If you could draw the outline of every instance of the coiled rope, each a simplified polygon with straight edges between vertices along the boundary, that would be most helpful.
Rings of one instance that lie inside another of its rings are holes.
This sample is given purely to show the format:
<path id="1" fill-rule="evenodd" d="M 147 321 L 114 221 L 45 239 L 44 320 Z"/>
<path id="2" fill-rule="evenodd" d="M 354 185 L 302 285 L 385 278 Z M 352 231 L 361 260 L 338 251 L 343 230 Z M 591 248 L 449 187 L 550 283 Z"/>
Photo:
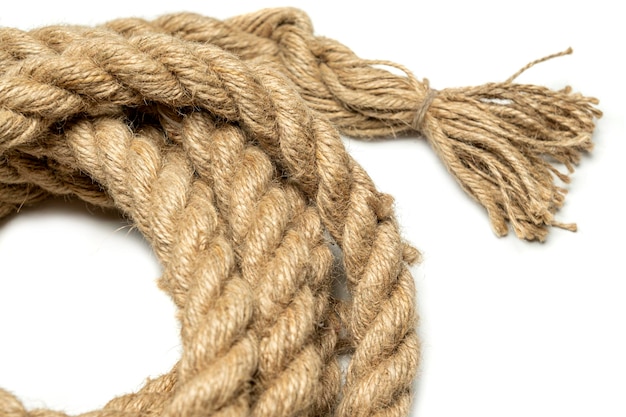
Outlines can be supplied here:
<path id="1" fill-rule="evenodd" d="M 517 74 L 506 82 L 436 91 L 397 64 L 360 59 L 338 42 L 314 35 L 308 16 L 296 9 L 269 9 L 223 21 L 192 14 L 167 15 L 155 20 L 119 19 L 98 27 L 51 26 L 29 31 L 0 28 L 0 217 L 52 195 L 74 195 L 89 203 L 122 210 L 150 242 L 165 271 L 158 284 L 175 300 L 181 325 L 182 356 L 171 372 L 148 382 L 137 392 L 112 399 L 104 408 L 82 415 L 91 417 L 196 416 L 405 416 L 410 408 L 411 388 L 419 362 L 414 283 L 407 265 L 417 261 L 420 254 L 401 239 L 393 211 L 393 198 L 378 191 L 364 170 L 346 152 L 338 134 L 367 138 L 422 133 L 467 193 L 486 207 L 496 234 L 506 235 L 509 223 L 520 238 L 544 240 L 550 226 L 575 227 L 556 222 L 553 214 L 563 204 L 564 192 L 553 179 L 569 180 L 550 164 L 558 161 L 571 171 L 583 152 L 591 148 L 597 100 L 562 90 L 513 83 Z M 0 417 L 62 417 L 63 411 L 27 410 L 10 392 L 0 389 Z M 340 300 L 332 296 L 332 284 L 345 276 L 351 299 Z M 330 246 L 337 244 L 342 254 L 339 267 Z M 395 75 L 379 66 L 399 67 L 406 75 Z M 343 354 L 351 360 L 343 373 L 338 360 Z"/>

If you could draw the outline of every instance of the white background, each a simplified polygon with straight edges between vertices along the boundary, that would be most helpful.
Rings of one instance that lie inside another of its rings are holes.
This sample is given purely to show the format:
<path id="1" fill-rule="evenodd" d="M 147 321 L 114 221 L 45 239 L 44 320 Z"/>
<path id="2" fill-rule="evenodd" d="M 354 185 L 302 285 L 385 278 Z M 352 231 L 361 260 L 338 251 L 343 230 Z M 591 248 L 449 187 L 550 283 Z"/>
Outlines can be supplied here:
<path id="1" fill-rule="evenodd" d="M 498 240 L 492 233 L 484 210 L 464 195 L 422 138 L 370 143 L 346 140 L 350 152 L 362 163 L 380 188 L 396 197 L 398 214 L 405 236 L 424 252 L 424 262 L 415 269 L 424 352 L 412 416 L 626 416 L 626 276 L 624 211 L 625 111 L 623 15 L 615 2 L 526 1 L 515 3 L 481 1 L 461 2 L 441 1 L 356 3 L 291 1 L 289 5 L 304 8 L 311 16 L 317 33 L 340 40 L 365 58 L 386 59 L 402 63 L 437 89 L 504 80 L 527 62 L 573 46 L 574 55 L 547 62 L 523 74 L 517 81 L 559 88 L 569 84 L 577 91 L 600 98 L 605 116 L 598 122 L 593 155 L 584 158 L 574 176 L 560 220 L 578 222 L 578 234 L 553 229 L 546 244 L 523 242 L 512 236 Z M 0 221 L 0 386 L 17 394 L 31 407 L 45 406 L 77 413 L 99 407 L 113 396 L 139 388 L 147 376 L 166 372 L 179 356 L 178 332 L 171 303 L 154 285 L 160 269 L 142 238 L 114 215 L 88 211 L 83 205 L 59 201 L 23 209 L 19 215 Z M 86 2 L 11 2 L 1 8 L 0 25 L 25 29 L 55 23 L 97 24 L 113 18 L 136 16 L 151 18 L 164 13 L 187 10 L 222 18 L 286 3 L 245 1 L 232 4 L 176 0 L 144 2 L 122 1 Z"/>

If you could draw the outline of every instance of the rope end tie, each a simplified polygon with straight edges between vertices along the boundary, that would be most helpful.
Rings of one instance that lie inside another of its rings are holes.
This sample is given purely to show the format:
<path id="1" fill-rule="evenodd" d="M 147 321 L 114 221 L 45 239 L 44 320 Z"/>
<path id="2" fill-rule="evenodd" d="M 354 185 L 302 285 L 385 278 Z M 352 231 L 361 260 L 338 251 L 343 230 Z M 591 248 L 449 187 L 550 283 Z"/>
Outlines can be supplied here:
<path id="1" fill-rule="evenodd" d="M 427 113 L 438 94 L 438 90 L 430 88 L 428 80 L 426 78 L 423 82 L 426 88 L 426 93 L 419 107 L 415 113 L 415 116 L 411 124 L 412 129 L 417 132 L 423 134 L 425 118 Z"/>

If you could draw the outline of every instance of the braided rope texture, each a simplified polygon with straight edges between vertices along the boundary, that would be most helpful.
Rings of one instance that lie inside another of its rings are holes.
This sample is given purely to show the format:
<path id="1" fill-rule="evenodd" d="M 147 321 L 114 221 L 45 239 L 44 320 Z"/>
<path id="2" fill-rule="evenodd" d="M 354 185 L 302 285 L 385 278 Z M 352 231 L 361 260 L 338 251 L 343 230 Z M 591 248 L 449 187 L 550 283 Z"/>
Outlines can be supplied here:
<path id="1" fill-rule="evenodd" d="M 297 87 L 281 63 L 280 54 L 300 54 L 303 39 L 292 39 L 292 32 L 313 33 L 307 17 L 293 8 L 264 11 L 222 22 L 193 15 L 173 15 L 151 22 L 134 19 L 115 21 L 99 28 L 56 26 L 27 31 L 0 28 L 0 217 L 53 195 L 72 195 L 94 205 L 119 208 L 147 238 L 164 269 L 159 285 L 175 302 L 181 324 L 182 356 L 169 373 L 148 381 L 139 391 L 114 398 L 103 409 L 81 414 L 85 417 L 328 416 L 405 416 L 410 410 L 411 388 L 419 363 L 420 350 L 416 330 L 415 288 L 408 266 L 420 255 L 400 238 L 391 197 L 377 191 L 369 176 L 345 151 L 335 126 L 338 116 L 366 131 L 376 128 L 326 106 L 324 98 L 312 107 L 313 94 Z M 0 389 L 0 417 L 66 417 L 61 410 L 29 410 L 7 390 Z M 339 278 L 347 282 L 350 300 L 335 299 L 331 290 Z M 302 66 L 303 83 L 320 75 Z M 347 369 L 341 371 L 340 356 L 350 357 Z M 330 247 L 340 248 L 341 260 L 336 260 Z M 281 47 L 294 41 L 292 50 Z M 310 60 L 310 49 L 302 58 Z"/>

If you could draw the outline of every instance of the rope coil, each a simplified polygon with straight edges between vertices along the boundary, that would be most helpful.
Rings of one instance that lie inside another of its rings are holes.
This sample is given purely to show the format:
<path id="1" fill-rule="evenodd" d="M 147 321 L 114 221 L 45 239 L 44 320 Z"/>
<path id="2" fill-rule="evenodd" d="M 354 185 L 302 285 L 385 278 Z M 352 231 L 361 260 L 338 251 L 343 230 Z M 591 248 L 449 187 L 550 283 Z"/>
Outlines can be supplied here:
<path id="1" fill-rule="evenodd" d="M 116 208 L 129 217 L 151 244 L 165 272 L 158 282 L 179 308 L 183 354 L 171 372 L 148 382 L 137 392 L 112 399 L 103 409 L 87 413 L 84 417 L 205 416 L 407 416 L 420 355 L 414 285 L 408 265 L 417 261 L 420 254 L 401 239 L 391 197 L 377 190 L 367 174 L 344 149 L 339 133 L 364 138 L 422 133 L 464 189 L 486 207 L 497 235 L 507 234 L 509 222 L 520 238 L 544 240 L 550 226 L 574 228 L 555 221 L 553 215 L 563 202 L 564 192 L 553 179 L 569 180 L 551 165 L 553 159 L 570 169 L 591 146 L 597 100 L 562 90 L 505 82 L 467 88 L 434 90 L 396 63 L 363 60 L 337 41 L 315 36 L 307 15 L 296 9 L 270 9 L 221 21 L 193 14 L 166 15 L 153 21 L 123 18 L 98 27 L 52 26 L 28 31 L 0 28 L 0 217 L 52 195 L 72 195 L 96 205 Z M 15 396 L 0 388 L 0 417 L 65 417 L 60 411 L 26 409 Z M 350 300 L 339 300 L 332 295 L 333 282 L 345 274 Z M 337 268 L 329 247 L 336 244 L 341 250 L 341 268 Z M 338 356 L 349 353 L 350 365 L 342 375 Z M 394 75 L 378 65 L 399 67 L 405 75 Z"/>

